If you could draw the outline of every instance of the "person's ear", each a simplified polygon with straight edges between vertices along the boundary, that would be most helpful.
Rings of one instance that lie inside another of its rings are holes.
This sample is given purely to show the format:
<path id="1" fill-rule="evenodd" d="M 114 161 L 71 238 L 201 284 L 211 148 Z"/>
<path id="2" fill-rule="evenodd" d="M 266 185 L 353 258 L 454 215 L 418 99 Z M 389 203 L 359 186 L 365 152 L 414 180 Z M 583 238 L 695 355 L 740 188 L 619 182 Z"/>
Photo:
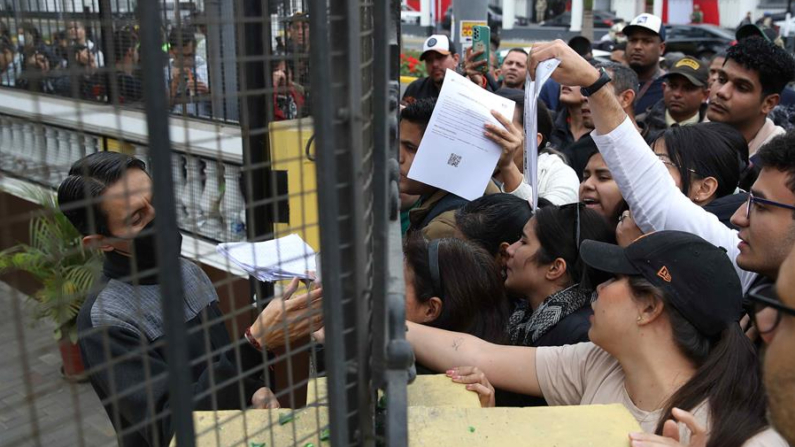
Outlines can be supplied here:
<path id="1" fill-rule="evenodd" d="M 718 181 L 713 177 L 706 177 L 708 178 L 695 180 L 691 183 L 690 190 L 690 197 L 693 202 L 697 204 L 705 203 L 708 200 L 714 195 L 718 188 Z"/>
<path id="2" fill-rule="evenodd" d="M 112 245 L 110 245 L 108 240 L 105 236 L 97 234 L 91 234 L 93 235 L 84 236 L 81 241 L 83 246 L 90 249 L 98 249 L 105 252 L 109 252 L 115 249 Z"/>
<path id="3" fill-rule="evenodd" d="M 458 66 L 459 62 L 460 64 L 460 55 L 458 53 L 454 53 L 456 54 L 453 54 L 453 58 Z"/>
<path id="4" fill-rule="evenodd" d="M 660 53 L 663 54 L 665 53 L 666 44 L 663 40 L 660 44 Z"/>
<path id="5" fill-rule="evenodd" d="M 442 309 L 443 304 L 441 299 L 435 296 L 430 298 L 427 302 L 424 307 L 424 321 L 426 324 L 434 321 L 440 316 Z"/>
<path id="6" fill-rule="evenodd" d="M 767 115 L 779 104 L 780 100 L 780 94 L 772 94 L 768 95 L 763 99 L 761 111 L 762 114 Z"/>
<path id="7" fill-rule="evenodd" d="M 708 100 L 710 95 L 710 90 L 708 87 L 704 87 L 702 90 L 702 104 Z"/>
<path id="8" fill-rule="evenodd" d="M 635 93 L 632 89 L 628 89 L 621 93 L 618 97 L 619 102 L 622 108 L 626 110 L 627 108 L 631 107 L 634 102 L 635 97 Z"/>
<path id="9" fill-rule="evenodd" d="M 541 147 L 540 146 L 543 140 L 543 137 L 541 133 L 537 133 L 537 147 Z"/>
<path id="10" fill-rule="evenodd" d="M 567 272 L 567 265 L 566 261 L 562 258 L 556 258 L 549 266 L 546 272 L 545 277 L 547 280 L 552 282 L 557 281 L 564 276 Z"/>
<path id="11" fill-rule="evenodd" d="M 639 313 L 637 317 L 637 322 L 638 326 L 644 326 L 653 322 L 659 318 L 663 311 L 664 305 L 662 301 L 657 299 L 649 299 L 643 301 L 643 304 L 639 308 Z"/>
<path id="12" fill-rule="evenodd" d="M 500 267 L 504 267 L 507 260 L 510 257 L 507 250 L 510 245 L 508 242 L 502 242 L 499 246 L 496 259 L 497 262 Z"/>

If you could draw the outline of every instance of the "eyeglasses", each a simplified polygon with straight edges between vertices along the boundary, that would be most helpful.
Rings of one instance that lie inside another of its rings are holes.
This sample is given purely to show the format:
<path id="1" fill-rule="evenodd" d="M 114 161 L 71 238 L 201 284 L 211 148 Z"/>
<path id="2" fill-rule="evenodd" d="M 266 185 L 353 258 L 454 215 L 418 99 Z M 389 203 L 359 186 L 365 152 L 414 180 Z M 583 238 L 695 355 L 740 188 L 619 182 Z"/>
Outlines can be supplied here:
<path id="1" fill-rule="evenodd" d="M 669 157 L 665 155 L 660 154 L 656 154 L 660 162 L 667 166 L 670 166 L 676 169 L 677 171 L 681 169 L 681 168 L 670 160 L 668 159 Z M 691 169 L 687 169 L 687 171 L 693 174 L 698 175 L 695 170 Z"/>
<path id="2" fill-rule="evenodd" d="M 773 332 L 781 321 L 782 313 L 795 318 L 795 309 L 782 304 L 778 298 L 773 284 L 764 284 L 753 289 L 749 292 L 749 296 L 754 306 L 752 316 L 754 324 L 760 334 L 767 334 Z"/>
<path id="3" fill-rule="evenodd" d="M 746 220 L 750 220 L 751 209 L 753 204 L 755 203 L 777 207 L 795 211 L 795 205 L 791 205 L 762 198 L 754 197 L 753 192 L 749 192 L 748 197 L 746 204 Z"/>

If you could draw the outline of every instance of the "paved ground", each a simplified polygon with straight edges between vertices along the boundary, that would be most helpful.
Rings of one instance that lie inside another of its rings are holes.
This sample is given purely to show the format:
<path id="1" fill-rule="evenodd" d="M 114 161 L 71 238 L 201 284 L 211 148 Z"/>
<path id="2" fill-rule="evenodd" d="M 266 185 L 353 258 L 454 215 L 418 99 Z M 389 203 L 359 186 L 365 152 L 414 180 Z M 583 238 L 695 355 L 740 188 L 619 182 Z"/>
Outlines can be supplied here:
<path id="1" fill-rule="evenodd" d="M 104 410 L 89 384 L 72 384 L 63 379 L 60 374 L 61 361 L 57 346 L 52 336 L 52 325 L 42 322 L 31 326 L 30 309 L 23 296 L 0 281 L 0 352 L 2 356 L 0 362 L 0 447 L 40 446 L 45 447 L 76 446 L 97 446 L 116 445 L 114 431 Z"/>

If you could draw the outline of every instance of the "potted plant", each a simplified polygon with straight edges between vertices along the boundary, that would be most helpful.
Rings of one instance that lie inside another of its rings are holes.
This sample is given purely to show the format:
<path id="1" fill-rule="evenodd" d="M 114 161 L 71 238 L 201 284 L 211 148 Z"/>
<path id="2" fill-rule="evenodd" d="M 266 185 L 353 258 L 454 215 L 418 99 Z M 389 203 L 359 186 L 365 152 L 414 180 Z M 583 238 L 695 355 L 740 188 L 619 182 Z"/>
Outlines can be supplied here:
<path id="1" fill-rule="evenodd" d="M 83 366 L 77 346 L 77 331 L 76 320 L 79 310 L 101 270 L 102 256 L 100 251 L 86 248 L 81 243 L 82 236 L 59 210 L 55 196 L 51 193 L 29 190 L 26 195 L 43 206 L 43 210 L 30 219 L 30 243 L 17 245 L 0 253 L 0 273 L 23 271 L 32 275 L 41 285 L 40 289 L 29 298 L 34 304 L 34 320 L 49 319 L 55 324 L 54 337 L 58 342 L 63 362 L 63 374 L 69 380 L 81 380 L 85 378 Z"/>

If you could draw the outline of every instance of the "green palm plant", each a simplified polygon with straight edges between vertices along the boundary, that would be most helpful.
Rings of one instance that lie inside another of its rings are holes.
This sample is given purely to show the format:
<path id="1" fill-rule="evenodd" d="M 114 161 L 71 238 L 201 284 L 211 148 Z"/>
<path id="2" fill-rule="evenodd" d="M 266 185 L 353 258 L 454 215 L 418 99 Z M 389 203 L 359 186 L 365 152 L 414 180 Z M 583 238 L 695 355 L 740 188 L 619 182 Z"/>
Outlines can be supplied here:
<path id="1" fill-rule="evenodd" d="M 86 248 L 82 244 L 81 235 L 58 208 L 56 197 L 52 193 L 27 190 L 25 195 L 43 205 L 43 210 L 31 218 L 30 225 L 30 244 L 20 244 L 0 252 L 0 273 L 23 271 L 32 275 L 40 282 L 41 288 L 30 298 L 34 303 L 34 311 L 33 315 L 36 320 L 49 319 L 55 324 L 54 336 L 57 341 L 67 336 L 73 344 L 77 341 L 76 317 L 82 305 L 101 269 L 102 256 L 100 251 Z"/>

